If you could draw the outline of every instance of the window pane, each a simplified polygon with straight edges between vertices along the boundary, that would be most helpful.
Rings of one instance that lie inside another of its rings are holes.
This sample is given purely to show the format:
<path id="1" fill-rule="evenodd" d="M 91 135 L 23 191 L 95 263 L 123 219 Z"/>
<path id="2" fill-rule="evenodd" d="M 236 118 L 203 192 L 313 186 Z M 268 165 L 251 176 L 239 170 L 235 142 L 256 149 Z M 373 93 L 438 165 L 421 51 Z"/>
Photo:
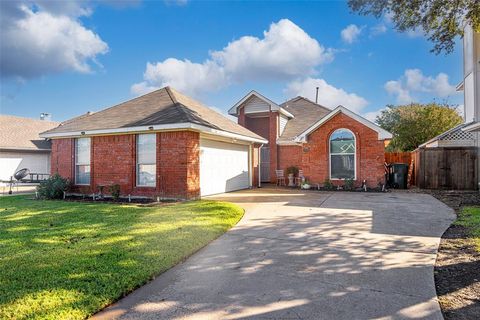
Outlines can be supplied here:
<path id="1" fill-rule="evenodd" d="M 156 134 L 141 134 L 137 136 L 137 162 L 140 164 L 152 164 L 156 163 Z"/>
<path id="2" fill-rule="evenodd" d="M 139 164 L 137 172 L 138 176 L 137 185 L 140 186 L 148 186 L 155 187 L 156 185 L 156 165 L 143 165 Z"/>
<path id="3" fill-rule="evenodd" d="M 354 155 L 331 155 L 331 179 L 355 179 L 355 166 Z"/>
<path id="4" fill-rule="evenodd" d="M 76 164 L 82 164 L 89 165 L 90 163 L 90 138 L 78 138 L 80 139 L 76 139 L 76 153 L 75 151 L 76 157 Z"/>
<path id="5" fill-rule="evenodd" d="M 353 134 L 349 130 L 339 129 L 332 134 L 330 138 L 330 153 L 355 153 L 355 142 Z"/>
<path id="6" fill-rule="evenodd" d="M 331 153 L 344 153 L 348 154 L 351 153 L 355 153 L 355 141 L 353 140 L 343 140 L 339 141 L 337 140 L 335 141 L 331 141 Z"/>
<path id="7" fill-rule="evenodd" d="M 90 165 L 77 165 L 76 168 L 76 179 L 75 177 L 76 184 L 90 184 Z"/>

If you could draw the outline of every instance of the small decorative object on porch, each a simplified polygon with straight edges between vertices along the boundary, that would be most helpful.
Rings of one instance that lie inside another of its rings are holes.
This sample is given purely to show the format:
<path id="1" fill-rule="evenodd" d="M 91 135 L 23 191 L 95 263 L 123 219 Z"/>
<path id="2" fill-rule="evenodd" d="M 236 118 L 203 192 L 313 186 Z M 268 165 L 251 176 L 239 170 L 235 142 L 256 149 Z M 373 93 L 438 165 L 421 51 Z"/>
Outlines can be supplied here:
<path id="1" fill-rule="evenodd" d="M 301 189 L 307 190 L 311 188 L 311 186 L 308 180 L 305 179 L 305 181 L 304 179 L 301 185 Z"/>
<path id="2" fill-rule="evenodd" d="M 298 167 L 294 166 L 289 166 L 286 171 L 288 175 L 289 184 L 287 185 L 290 187 L 295 187 L 295 176 L 297 176 L 299 172 L 299 171 Z"/>

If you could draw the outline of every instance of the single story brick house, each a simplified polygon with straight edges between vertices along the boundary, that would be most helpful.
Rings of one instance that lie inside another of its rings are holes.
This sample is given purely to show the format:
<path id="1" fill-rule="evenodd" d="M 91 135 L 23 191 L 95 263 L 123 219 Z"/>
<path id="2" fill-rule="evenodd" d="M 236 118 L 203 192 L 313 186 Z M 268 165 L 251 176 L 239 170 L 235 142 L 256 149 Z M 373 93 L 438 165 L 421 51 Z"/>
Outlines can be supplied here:
<path id="1" fill-rule="evenodd" d="M 312 183 L 323 183 L 327 178 L 337 185 L 344 184 L 344 179 L 353 179 L 356 186 L 361 185 L 364 179 L 369 187 L 375 187 L 380 183 L 384 183 L 385 146 L 393 136 L 377 125 L 341 106 L 332 110 L 299 96 L 281 104 L 276 103 L 255 91 L 251 91 L 229 110 L 229 114 L 238 117 L 239 124 L 268 140 L 268 144 L 264 145 L 260 148 L 261 182 L 276 182 L 275 169 L 281 169 L 285 170 L 290 166 L 296 166 L 303 171 L 305 177 Z"/>
<path id="2" fill-rule="evenodd" d="M 52 149 L 51 162 L 51 173 L 57 173 L 72 180 L 74 192 L 83 193 L 98 192 L 100 186 L 120 185 L 122 195 L 188 199 L 194 199 L 203 196 L 253 187 L 263 182 L 276 182 L 275 169 L 284 169 L 293 165 L 299 167 L 311 182 L 321 183 L 327 178 L 338 184 L 344 183 L 344 179 L 353 179 L 358 186 L 365 180 L 369 186 L 375 186 L 384 179 L 384 152 L 385 140 L 391 139 L 391 134 L 369 121 L 341 106 L 331 110 L 302 97 L 298 97 L 279 105 L 253 90 L 228 111 L 238 117 L 238 124 L 170 87 L 166 87 L 95 113 L 90 112 L 62 123 L 57 127 L 42 133 L 41 137 L 51 140 Z"/>
<path id="3" fill-rule="evenodd" d="M 74 192 L 83 193 L 98 192 L 100 186 L 110 186 L 114 184 L 120 185 L 121 195 L 144 196 L 166 198 L 195 199 L 201 196 L 248 188 L 258 184 L 258 147 L 268 142 L 267 140 L 211 109 L 169 87 L 166 87 L 98 112 L 85 114 L 62 123 L 57 127 L 42 133 L 41 137 L 51 139 L 51 173 L 57 173 L 70 179 L 74 185 Z"/>

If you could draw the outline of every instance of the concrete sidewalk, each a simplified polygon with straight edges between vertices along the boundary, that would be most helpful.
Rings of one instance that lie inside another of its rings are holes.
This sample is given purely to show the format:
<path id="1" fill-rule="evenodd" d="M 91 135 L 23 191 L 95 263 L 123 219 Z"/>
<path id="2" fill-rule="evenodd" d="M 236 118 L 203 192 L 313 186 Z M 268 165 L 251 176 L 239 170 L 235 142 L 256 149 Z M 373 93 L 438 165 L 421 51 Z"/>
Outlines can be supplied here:
<path id="1" fill-rule="evenodd" d="M 443 319 L 436 297 L 433 269 L 440 237 L 455 217 L 453 210 L 429 195 L 408 193 L 394 193 L 302 192 L 298 190 L 258 189 L 219 195 L 211 198 L 239 203 L 246 211 L 245 217 L 234 228 L 187 260 L 95 316 L 96 319 L 363 319 Z"/>

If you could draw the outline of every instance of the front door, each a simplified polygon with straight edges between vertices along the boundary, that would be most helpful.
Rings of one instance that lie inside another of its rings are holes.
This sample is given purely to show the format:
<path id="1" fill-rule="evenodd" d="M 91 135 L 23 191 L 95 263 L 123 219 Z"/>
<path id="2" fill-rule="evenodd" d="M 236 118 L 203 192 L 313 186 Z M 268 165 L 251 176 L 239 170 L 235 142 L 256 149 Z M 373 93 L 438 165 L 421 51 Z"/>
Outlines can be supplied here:
<path id="1" fill-rule="evenodd" d="M 261 148 L 261 160 L 260 164 L 261 176 L 261 182 L 270 182 L 270 148 L 265 146 Z"/>

